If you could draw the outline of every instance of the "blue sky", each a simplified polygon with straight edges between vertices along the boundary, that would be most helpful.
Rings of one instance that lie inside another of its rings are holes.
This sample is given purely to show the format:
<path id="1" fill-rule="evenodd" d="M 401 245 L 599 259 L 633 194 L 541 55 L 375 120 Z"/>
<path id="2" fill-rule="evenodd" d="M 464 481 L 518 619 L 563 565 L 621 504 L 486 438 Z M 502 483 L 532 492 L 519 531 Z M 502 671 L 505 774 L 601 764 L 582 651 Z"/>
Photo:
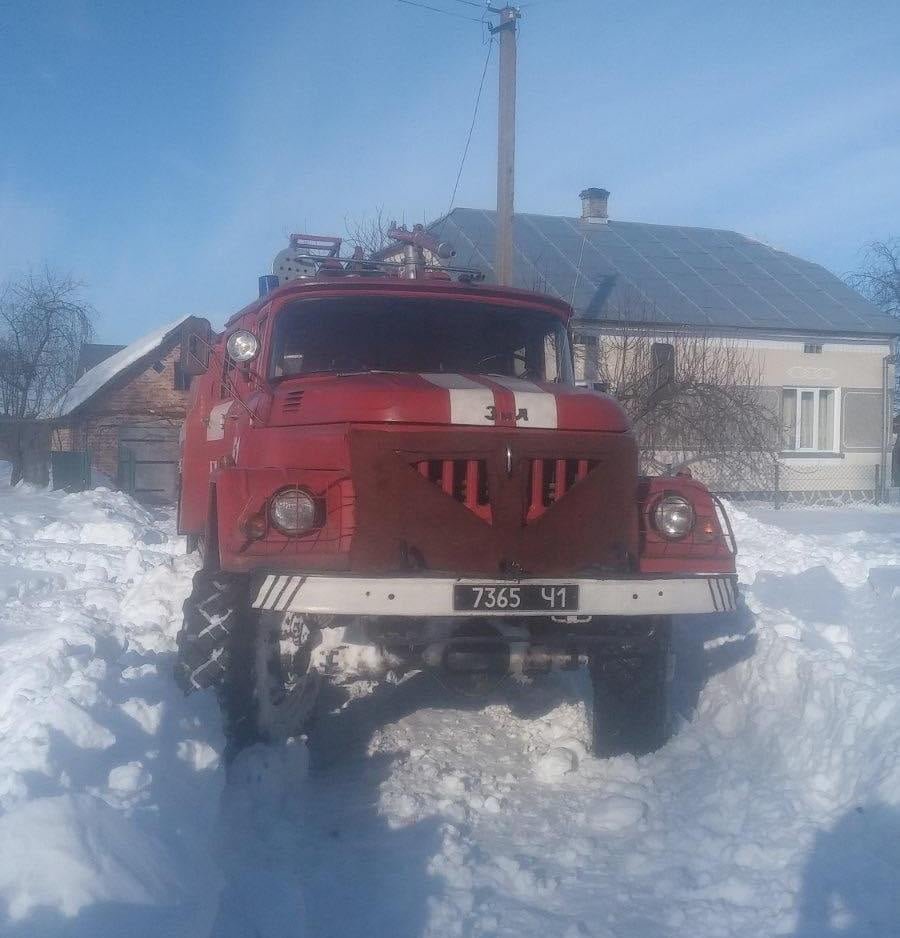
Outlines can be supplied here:
<path id="1" fill-rule="evenodd" d="M 384 0 L 294 0 L 286 4 L 159 0 L 155 3 L 0 0 L 0 280 L 45 263 L 79 277 L 98 312 L 98 339 L 125 342 L 188 311 L 220 319 L 254 297 L 257 275 L 266 271 L 291 230 L 342 234 L 346 216 L 362 217 L 378 205 L 409 222 L 436 217 L 447 209 L 486 52 L 480 25 Z M 526 8 L 520 32 L 517 210 L 577 215 L 579 190 L 591 185 L 610 188 L 613 218 L 733 228 L 844 272 L 855 266 L 864 243 L 900 232 L 900 3 L 875 1 L 665 2 L 626 0 L 538 0 Z M 496 49 L 456 204 L 493 207 L 495 175 Z M 454 0 L 424 0 L 465 16 L 479 11 Z"/>

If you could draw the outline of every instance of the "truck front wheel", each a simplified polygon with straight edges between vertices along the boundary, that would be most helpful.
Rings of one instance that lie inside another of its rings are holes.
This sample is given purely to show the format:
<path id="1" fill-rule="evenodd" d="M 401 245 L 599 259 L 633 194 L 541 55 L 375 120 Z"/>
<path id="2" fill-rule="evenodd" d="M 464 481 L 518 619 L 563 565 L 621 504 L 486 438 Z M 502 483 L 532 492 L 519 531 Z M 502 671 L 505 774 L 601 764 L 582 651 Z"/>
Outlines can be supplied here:
<path id="1" fill-rule="evenodd" d="M 305 617 L 289 614 L 258 613 L 250 611 L 243 617 L 230 641 L 227 669 L 218 690 L 229 754 L 233 756 L 242 749 L 256 742 L 282 742 L 303 732 L 311 717 L 321 685 L 321 676 L 311 663 L 312 653 L 320 639 L 320 632 Z"/>
<path id="2" fill-rule="evenodd" d="M 177 637 L 178 656 L 175 667 L 176 681 L 186 693 L 218 685 L 222 680 L 228 666 L 230 646 L 238 624 L 243 617 L 246 606 L 246 576 L 202 568 L 194 575 L 191 593 L 183 604 L 183 623 Z"/>
<path id="3" fill-rule="evenodd" d="M 219 699 L 229 756 L 258 741 L 275 742 L 300 734 L 307 724 L 318 694 L 321 676 L 311 665 L 312 652 L 320 640 L 320 632 L 313 619 L 292 614 L 257 612 L 249 608 L 247 576 L 219 571 L 201 570 L 195 575 L 191 594 L 185 602 L 183 625 L 177 637 L 178 655 L 175 666 L 176 680 L 185 692 L 214 687 Z"/>
<path id="4" fill-rule="evenodd" d="M 610 757 L 628 753 L 638 756 L 652 752 L 664 746 L 670 733 L 669 689 L 672 675 L 671 660 L 671 618 L 660 616 L 634 625 L 634 621 L 621 627 L 621 642 L 602 646 L 590 656 L 590 673 L 593 690 L 592 741 L 594 754 L 600 757 Z"/>

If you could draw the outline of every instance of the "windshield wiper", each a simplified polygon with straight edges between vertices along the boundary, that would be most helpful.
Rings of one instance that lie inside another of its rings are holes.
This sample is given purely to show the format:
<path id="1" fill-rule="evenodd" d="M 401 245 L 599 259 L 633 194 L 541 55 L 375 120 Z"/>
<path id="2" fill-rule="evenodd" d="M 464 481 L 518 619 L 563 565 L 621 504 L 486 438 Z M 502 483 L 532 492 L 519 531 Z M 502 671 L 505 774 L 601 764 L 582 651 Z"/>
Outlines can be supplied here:
<path id="1" fill-rule="evenodd" d="M 376 370 L 374 369 L 363 369 L 351 371 L 337 371 L 330 369 L 320 369 L 317 370 L 286 375 L 277 376 L 271 380 L 279 382 L 287 380 L 303 379 L 314 376 L 327 375 L 338 377 L 372 373 Z"/>
<path id="2" fill-rule="evenodd" d="M 539 377 L 531 377 L 527 371 L 525 374 L 519 376 L 499 373 L 474 373 L 476 374 L 480 374 L 485 377 L 497 377 L 506 379 L 510 379 L 532 382 L 546 382 L 546 379 Z"/>

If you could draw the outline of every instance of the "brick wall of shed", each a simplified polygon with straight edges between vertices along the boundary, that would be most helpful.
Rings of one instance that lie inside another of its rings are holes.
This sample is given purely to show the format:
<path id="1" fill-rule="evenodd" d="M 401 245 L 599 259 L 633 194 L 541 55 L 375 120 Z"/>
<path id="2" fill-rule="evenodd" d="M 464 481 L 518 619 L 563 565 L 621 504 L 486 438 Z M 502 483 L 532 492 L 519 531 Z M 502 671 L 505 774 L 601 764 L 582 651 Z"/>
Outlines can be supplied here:
<path id="1" fill-rule="evenodd" d="M 59 427 L 54 434 L 53 449 L 61 451 L 90 449 L 92 468 L 116 480 L 118 465 L 118 429 L 123 426 L 162 425 L 180 426 L 185 417 L 188 392 L 175 389 L 175 366 L 180 350 L 178 345 L 158 360 L 165 366 L 159 374 L 151 364 L 125 384 L 108 391 L 101 391 L 67 424 Z"/>

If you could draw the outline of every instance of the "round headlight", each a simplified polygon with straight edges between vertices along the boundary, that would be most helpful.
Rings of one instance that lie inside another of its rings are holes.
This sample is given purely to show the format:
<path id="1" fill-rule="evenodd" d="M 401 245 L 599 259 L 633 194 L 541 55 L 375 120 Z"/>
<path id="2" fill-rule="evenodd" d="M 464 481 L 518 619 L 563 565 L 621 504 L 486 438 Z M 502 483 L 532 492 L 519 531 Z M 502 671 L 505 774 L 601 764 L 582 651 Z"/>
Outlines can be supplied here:
<path id="1" fill-rule="evenodd" d="M 656 529 L 668 539 L 678 539 L 684 537 L 693 529 L 695 522 L 695 512 L 690 502 L 681 496 L 667 495 L 659 499 L 653 511 L 653 519 Z"/>
<path id="2" fill-rule="evenodd" d="M 226 344 L 226 348 L 229 358 L 238 363 L 245 363 L 251 361 L 259 351 L 259 339 L 250 332 L 245 330 L 238 330 L 230 335 Z"/>
<path id="3" fill-rule="evenodd" d="M 312 496 L 304 490 L 296 488 L 282 490 L 274 495 L 270 503 L 270 516 L 273 523 L 282 532 L 293 535 L 300 534 L 310 530 L 316 526 L 316 505 Z"/>

